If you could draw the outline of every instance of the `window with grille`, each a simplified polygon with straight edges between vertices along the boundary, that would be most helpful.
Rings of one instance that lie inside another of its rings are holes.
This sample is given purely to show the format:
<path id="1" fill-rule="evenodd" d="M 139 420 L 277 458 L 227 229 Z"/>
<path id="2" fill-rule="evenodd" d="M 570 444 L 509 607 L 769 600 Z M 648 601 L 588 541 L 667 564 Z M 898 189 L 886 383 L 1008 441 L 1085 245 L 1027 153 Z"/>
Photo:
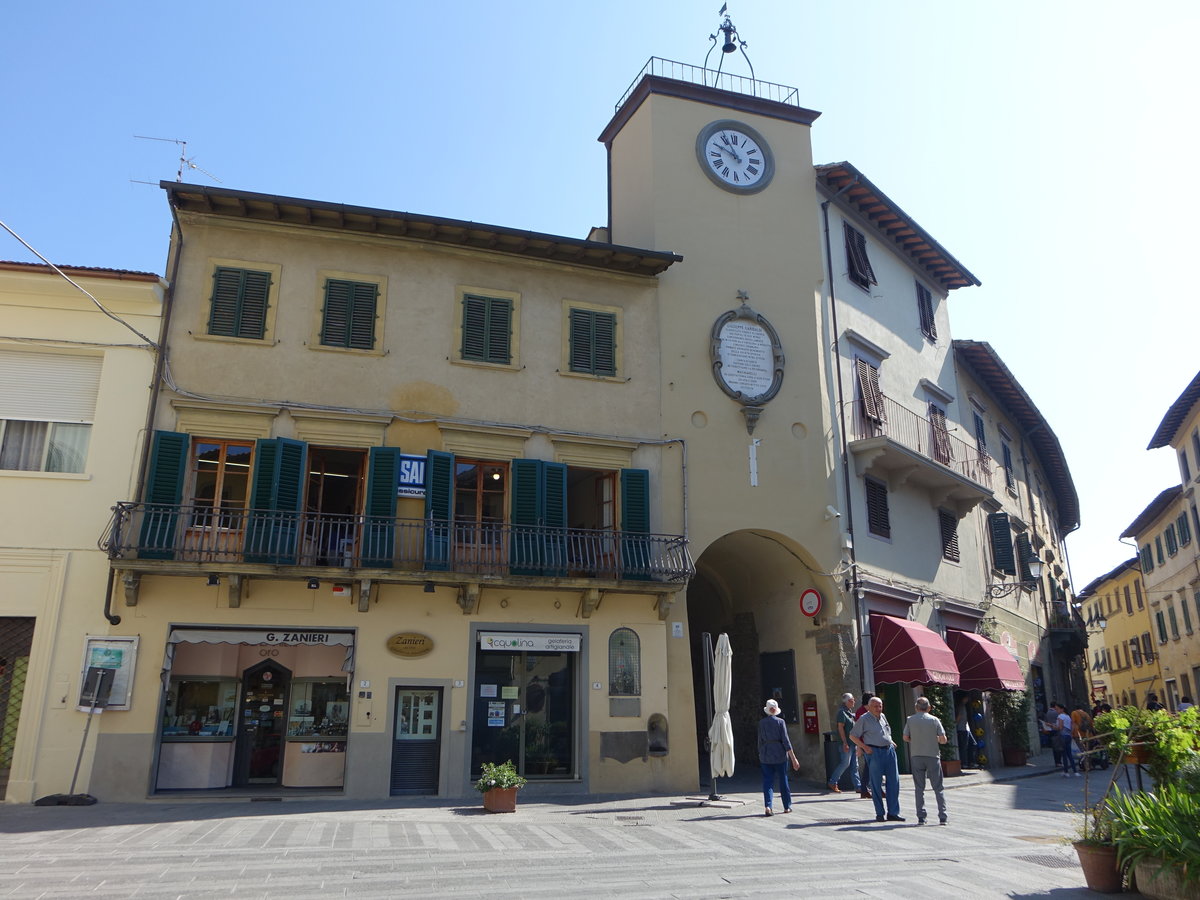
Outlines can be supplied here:
<path id="1" fill-rule="evenodd" d="M 932 295 L 929 289 L 917 281 L 916 290 L 921 333 L 931 341 L 936 341 L 937 335 Z"/>
<path id="2" fill-rule="evenodd" d="M 617 318 L 616 313 L 573 307 L 569 311 L 569 371 L 610 377 L 616 375 L 616 334 Z"/>
<path id="3" fill-rule="evenodd" d="M 511 350 L 513 301 L 508 298 L 487 297 L 474 294 L 464 294 L 462 298 L 462 337 L 460 351 L 462 360 L 508 365 L 511 361 Z"/>
<path id="4" fill-rule="evenodd" d="M 856 358 L 855 363 L 863 418 L 878 424 L 884 424 L 887 420 L 886 413 L 880 386 L 880 373 L 879 368 L 861 358 Z"/>
<path id="5" fill-rule="evenodd" d="M 271 273 L 262 271 L 219 266 L 214 271 L 208 334 L 212 335 L 260 340 L 265 336 L 268 303 L 271 284 Z"/>
<path id="6" fill-rule="evenodd" d="M 888 503 L 888 490 L 885 483 L 876 479 L 867 477 L 865 481 L 868 526 L 870 533 L 884 537 L 890 537 L 890 523 Z"/>
<path id="7" fill-rule="evenodd" d="M 640 638 L 632 628 L 622 627 L 612 631 L 609 640 L 609 696 L 641 696 L 640 678 Z"/>
<path id="8" fill-rule="evenodd" d="M 357 282 L 331 278 L 326 280 L 321 337 L 321 344 L 325 346 L 370 350 L 375 348 L 376 317 L 379 289 L 377 284 L 366 282 Z"/>
<path id="9" fill-rule="evenodd" d="M 847 223 L 844 223 L 845 246 L 847 261 L 847 275 L 850 280 L 864 290 L 869 290 L 870 285 L 876 285 L 877 281 L 868 256 L 865 235 Z"/>
<path id="10" fill-rule="evenodd" d="M 947 561 L 960 562 L 960 551 L 957 531 L 958 523 L 958 517 L 951 511 L 939 509 L 938 514 L 942 556 Z"/>

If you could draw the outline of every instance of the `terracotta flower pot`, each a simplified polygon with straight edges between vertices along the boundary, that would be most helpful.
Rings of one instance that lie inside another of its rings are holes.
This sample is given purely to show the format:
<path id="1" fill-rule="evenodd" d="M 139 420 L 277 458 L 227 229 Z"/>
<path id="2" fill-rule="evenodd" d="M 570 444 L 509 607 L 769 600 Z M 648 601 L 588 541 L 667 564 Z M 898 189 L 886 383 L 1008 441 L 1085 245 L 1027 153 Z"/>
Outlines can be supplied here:
<path id="1" fill-rule="evenodd" d="M 516 806 L 516 797 L 518 788 L 493 788 L 483 793 L 483 804 L 486 811 L 496 813 L 509 812 L 515 812 Z"/>
<path id="2" fill-rule="evenodd" d="M 962 765 L 961 761 L 956 759 L 952 760 L 948 759 L 943 759 L 941 763 L 944 776 L 949 777 L 961 776 L 962 772 Z"/>
<path id="3" fill-rule="evenodd" d="M 1120 893 L 1122 889 L 1122 874 L 1117 863 L 1117 849 L 1115 845 L 1080 842 L 1073 843 L 1083 870 L 1087 887 L 1092 890 L 1101 893 Z"/>
<path id="4" fill-rule="evenodd" d="M 1139 745 L 1130 748 L 1123 761 L 1126 764 L 1133 764 L 1144 765 L 1150 761 L 1150 748 L 1144 745 Z"/>
<path id="5" fill-rule="evenodd" d="M 1027 761 L 1027 751 L 1023 749 L 1011 748 L 1002 748 L 1003 763 L 1007 767 L 1017 767 L 1026 765 Z"/>

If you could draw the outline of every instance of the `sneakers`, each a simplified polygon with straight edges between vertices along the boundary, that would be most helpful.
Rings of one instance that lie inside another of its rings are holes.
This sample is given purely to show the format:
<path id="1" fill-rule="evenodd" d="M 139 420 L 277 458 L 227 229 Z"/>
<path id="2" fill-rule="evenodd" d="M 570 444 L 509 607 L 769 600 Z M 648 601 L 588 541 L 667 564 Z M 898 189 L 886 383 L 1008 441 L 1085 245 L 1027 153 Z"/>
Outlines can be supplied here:
<path id="1" fill-rule="evenodd" d="M 939 820 L 939 825 L 944 826 L 948 825 L 948 821 L 947 817 L 940 817 Z"/>
<path id="2" fill-rule="evenodd" d="M 1074 774 L 1074 777 L 1082 777 L 1082 775 L 1080 772 L 1076 771 Z"/>
<path id="3" fill-rule="evenodd" d="M 926 824 L 926 818 L 924 817 L 919 817 L 918 820 L 918 825 L 922 825 Z"/>

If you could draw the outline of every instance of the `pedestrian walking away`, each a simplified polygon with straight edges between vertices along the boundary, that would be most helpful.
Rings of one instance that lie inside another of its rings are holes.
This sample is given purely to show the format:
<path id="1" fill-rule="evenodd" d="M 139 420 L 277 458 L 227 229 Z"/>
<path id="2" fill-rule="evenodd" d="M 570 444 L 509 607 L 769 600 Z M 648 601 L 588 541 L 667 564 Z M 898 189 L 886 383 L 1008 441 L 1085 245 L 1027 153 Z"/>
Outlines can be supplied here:
<path id="1" fill-rule="evenodd" d="M 855 722 L 853 710 L 855 699 L 853 693 L 844 693 L 835 718 L 836 726 L 839 743 L 839 761 L 827 785 L 830 792 L 841 793 L 839 782 L 846 770 L 850 768 L 854 790 L 861 792 L 862 787 L 857 764 L 850 766 L 856 755 L 856 747 L 851 743 L 850 734 Z"/>
<path id="2" fill-rule="evenodd" d="M 877 821 L 906 821 L 899 813 L 899 780 L 898 763 L 890 726 L 883 712 L 883 701 L 877 697 L 872 697 L 867 704 L 867 712 L 855 723 L 850 737 L 869 759 L 872 798 L 874 803 Z"/>
<path id="3" fill-rule="evenodd" d="M 1057 713 L 1055 725 L 1056 734 L 1055 738 L 1061 753 L 1062 777 L 1080 776 L 1073 752 L 1072 721 L 1064 705 L 1056 701 L 1050 705 Z"/>
<path id="4" fill-rule="evenodd" d="M 946 826 L 948 819 L 943 787 L 943 778 L 939 746 L 947 743 L 948 739 L 941 721 L 930 713 L 931 704 L 927 697 L 920 697 L 914 702 L 915 714 L 907 718 L 903 732 L 903 740 L 910 745 L 910 760 L 915 792 L 915 806 L 919 824 L 926 824 L 927 814 L 924 800 L 927 777 L 936 799 L 939 823 Z"/>
<path id="5" fill-rule="evenodd" d="M 773 786 L 778 779 L 783 813 L 791 813 L 791 795 L 786 766 L 790 763 L 793 769 L 798 770 L 799 764 L 792 747 L 784 721 L 779 717 L 780 707 L 776 700 L 768 699 L 763 709 L 765 716 L 760 721 L 758 727 L 758 753 L 763 779 L 764 816 L 773 816 Z"/>
<path id="6" fill-rule="evenodd" d="M 971 730 L 968 697 L 963 697 L 957 708 L 955 719 L 958 754 L 962 768 L 974 767 L 975 754 L 971 752 L 974 746 Z"/>

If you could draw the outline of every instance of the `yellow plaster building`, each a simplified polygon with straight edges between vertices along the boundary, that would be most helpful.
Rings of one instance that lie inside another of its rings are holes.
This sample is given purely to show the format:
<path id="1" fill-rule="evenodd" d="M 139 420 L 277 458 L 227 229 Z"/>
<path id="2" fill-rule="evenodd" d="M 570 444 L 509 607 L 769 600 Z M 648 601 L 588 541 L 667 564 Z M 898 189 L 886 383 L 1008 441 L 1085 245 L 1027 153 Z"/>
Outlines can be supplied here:
<path id="1" fill-rule="evenodd" d="M 1089 632 L 1089 675 L 1093 702 L 1113 705 L 1144 705 L 1148 692 L 1163 694 L 1163 687 L 1157 643 L 1153 637 L 1151 608 L 1148 604 L 1138 557 L 1134 557 L 1093 581 L 1080 592 L 1077 598 Z"/>
<path id="2" fill-rule="evenodd" d="M 47 265 L 0 262 L 0 506 L 7 512 L 0 523 L 0 797 L 12 803 L 70 790 L 88 716 L 79 710 L 87 666 L 121 656 L 128 672 L 135 650 L 134 642 L 111 644 L 102 639 L 109 628 L 104 616 L 108 560 L 96 545 L 114 499 L 132 490 L 155 357 L 151 340 L 158 335 L 163 286 L 157 274 L 64 266 L 63 272 L 97 299 L 105 311 Z M 128 683 L 121 679 L 113 688 L 114 710 L 107 715 L 119 720 L 128 699 Z M 77 786 L 81 790 L 90 782 L 90 753 L 84 755 Z"/>

